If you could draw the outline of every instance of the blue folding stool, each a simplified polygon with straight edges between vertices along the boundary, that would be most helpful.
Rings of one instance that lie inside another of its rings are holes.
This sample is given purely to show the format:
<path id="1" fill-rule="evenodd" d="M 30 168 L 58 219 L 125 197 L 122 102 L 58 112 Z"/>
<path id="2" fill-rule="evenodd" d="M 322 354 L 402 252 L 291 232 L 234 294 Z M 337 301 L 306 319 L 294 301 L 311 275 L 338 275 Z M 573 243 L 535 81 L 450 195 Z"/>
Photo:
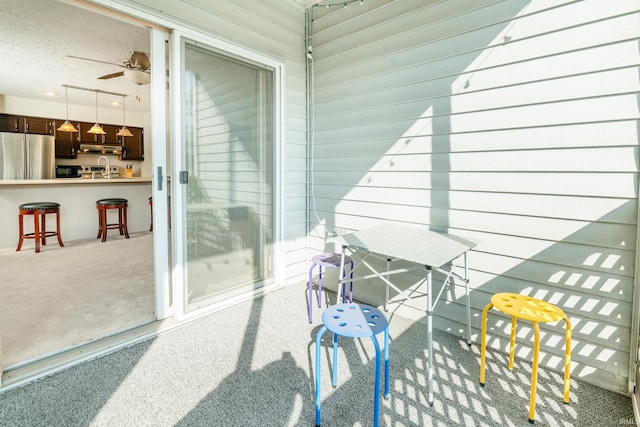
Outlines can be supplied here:
<path id="1" fill-rule="evenodd" d="M 328 329 L 333 333 L 333 370 L 332 383 L 335 388 L 337 382 L 337 348 L 339 335 L 352 338 L 358 338 L 371 337 L 376 353 L 374 396 L 374 427 L 378 426 L 380 383 L 380 350 L 376 335 L 384 331 L 384 359 L 385 363 L 384 394 L 386 399 L 389 395 L 389 322 L 383 312 L 376 308 L 354 303 L 344 303 L 332 306 L 325 310 L 322 316 L 323 326 L 319 331 L 316 340 L 316 368 L 315 389 L 316 426 L 320 426 L 321 417 L 320 412 L 320 380 L 321 364 L 320 360 L 321 346 L 321 338 Z"/>

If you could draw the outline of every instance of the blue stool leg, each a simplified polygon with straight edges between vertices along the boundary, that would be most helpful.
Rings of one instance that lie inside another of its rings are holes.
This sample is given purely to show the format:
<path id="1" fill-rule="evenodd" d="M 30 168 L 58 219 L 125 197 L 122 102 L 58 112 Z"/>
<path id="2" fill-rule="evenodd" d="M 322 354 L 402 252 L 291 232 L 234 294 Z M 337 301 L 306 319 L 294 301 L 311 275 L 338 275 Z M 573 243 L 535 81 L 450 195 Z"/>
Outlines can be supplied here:
<path id="1" fill-rule="evenodd" d="M 373 423 L 374 427 L 378 427 L 379 407 L 380 379 L 380 350 L 379 345 L 375 336 L 371 336 L 371 338 L 375 349 L 376 355 L 375 373 L 374 382 L 374 419 Z"/>
<path id="2" fill-rule="evenodd" d="M 388 346 L 389 336 L 389 329 L 387 326 L 384 333 L 384 347 L 385 369 L 385 386 L 384 395 L 387 399 L 389 395 L 389 350 Z"/>
<path id="3" fill-rule="evenodd" d="M 337 352 L 338 348 L 338 334 L 334 333 L 333 336 L 333 365 L 332 380 L 332 384 L 335 388 L 337 384 L 337 362 L 338 356 Z"/>
<path id="4" fill-rule="evenodd" d="M 321 348 L 321 340 L 324 333 L 326 332 L 327 328 L 323 326 L 319 331 L 316 340 L 316 371 L 315 388 L 316 386 L 315 395 L 316 426 L 320 426 L 321 419 L 320 410 L 321 401 L 320 396 L 320 389 L 321 381 L 320 377 L 321 371 L 321 364 L 320 360 Z"/>
<path id="5" fill-rule="evenodd" d="M 349 302 L 353 302 L 352 294 L 353 290 L 353 269 L 354 265 L 353 261 L 351 261 L 350 266 L 350 295 Z"/>

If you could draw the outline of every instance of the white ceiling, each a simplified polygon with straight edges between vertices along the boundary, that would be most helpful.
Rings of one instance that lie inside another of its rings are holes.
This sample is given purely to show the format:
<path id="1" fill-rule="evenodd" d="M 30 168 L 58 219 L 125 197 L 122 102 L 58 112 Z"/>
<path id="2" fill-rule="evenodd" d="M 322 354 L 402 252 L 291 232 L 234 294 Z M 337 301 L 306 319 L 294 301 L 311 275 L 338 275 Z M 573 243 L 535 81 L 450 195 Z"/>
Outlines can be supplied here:
<path id="1" fill-rule="evenodd" d="M 138 86 L 122 77 L 99 81 L 99 76 L 122 71 L 118 66 L 69 58 L 67 55 L 91 58 L 121 65 L 133 49 L 149 54 L 150 48 L 150 36 L 147 28 L 102 15 L 94 11 L 69 4 L 50 0 L 0 0 L 0 57 L 2 61 L 0 68 L 0 95 L 63 102 L 65 93 L 63 84 L 125 94 L 127 111 L 131 110 L 143 112 L 149 111 L 149 85 Z M 69 89 L 69 103 L 95 107 L 95 93 Z M 99 94 L 98 99 L 101 108 L 122 108 L 110 105 L 109 101 L 121 101 L 123 98 Z M 54 92 L 58 94 L 55 98 L 46 96 L 45 92 Z"/>
<path id="2" fill-rule="evenodd" d="M 124 94 L 128 95 L 126 102 L 127 111 L 150 112 L 149 95 L 149 85 L 138 86 L 121 77 L 100 81 L 97 77 L 124 70 L 114 65 L 80 60 L 66 57 L 70 55 L 89 58 L 121 65 L 131 51 L 136 50 L 150 54 L 150 29 L 102 13 L 84 6 L 79 6 L 68 0 L 0 0 L 0 57 L 2 61 L 0 68 L 0 99 L 2 95 L 64 103 L 65 90 L 63 84 Z M 95 93 L 69 89 L 69 103 L 95 108 Z M 121 101 L 121 98 L 99 94 L 98 101 L 100 108 L 122 108 L 110 105 L 111 101 Z M 328 0 L 284 0 L 294 2 L 306 8 Z M 46 92 L 54 92 L 58 96 L 48 97 Z"/>

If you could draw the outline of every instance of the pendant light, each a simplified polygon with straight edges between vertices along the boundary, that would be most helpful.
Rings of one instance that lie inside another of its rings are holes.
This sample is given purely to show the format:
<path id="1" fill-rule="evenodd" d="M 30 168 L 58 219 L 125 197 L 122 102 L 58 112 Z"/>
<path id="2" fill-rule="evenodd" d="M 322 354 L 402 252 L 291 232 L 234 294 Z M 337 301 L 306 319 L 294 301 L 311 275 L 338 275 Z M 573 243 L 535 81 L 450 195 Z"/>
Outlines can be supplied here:
<path id="1" fill-rule="evenodd" d="M 123 94 L 122 96 L 123 116 L 123 127 L 118 131 L 117 136 L 128 137 L 132 137 L 133 135 L 130 131 L 126 126 L 125 104 L 125 98 Z"/>
<path id="2" fill-rule="evenodd" d="M 65 93 L 66 115 L 66 121 L 56 130 L 63 132 L 78 132 L 78 131 L 69 121 L 68 116 L 69 118 L 68 111 L 68 89 L 65 85 Z"/>
<path id="3" fill-rule="evenodd" d="M 97 101 L 98 95 L 98 91 L 95 91 L 96 99 L 96 123 L 86 132 L 88 133 L 98 135 L 103 135 L 106 133 L 103 129 L 98 123 L 98 99 Z"/>

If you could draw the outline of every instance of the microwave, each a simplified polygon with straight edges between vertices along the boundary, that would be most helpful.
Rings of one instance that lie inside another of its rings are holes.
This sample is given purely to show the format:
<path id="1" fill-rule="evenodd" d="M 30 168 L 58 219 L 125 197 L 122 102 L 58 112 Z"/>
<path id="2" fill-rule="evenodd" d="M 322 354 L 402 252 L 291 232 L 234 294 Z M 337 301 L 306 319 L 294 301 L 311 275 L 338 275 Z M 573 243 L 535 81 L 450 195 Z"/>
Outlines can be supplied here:
<path id="1" fill-rule="evenodd" d="M 56 178 L 81 178 L 81 173 L 82 167 L 78 165 L 56 165 L 55 170 Z"/>

